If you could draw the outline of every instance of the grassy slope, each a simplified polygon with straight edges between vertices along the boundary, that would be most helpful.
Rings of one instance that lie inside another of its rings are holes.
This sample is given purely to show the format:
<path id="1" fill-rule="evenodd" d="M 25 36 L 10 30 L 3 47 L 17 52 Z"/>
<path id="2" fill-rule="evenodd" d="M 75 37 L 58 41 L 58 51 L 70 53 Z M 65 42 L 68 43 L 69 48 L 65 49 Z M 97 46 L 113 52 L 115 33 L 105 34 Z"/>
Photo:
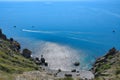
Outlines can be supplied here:
<path id="1" fill-rule="evenodd" d="M 19 74 L 25 71 L 29 71 L 38 69 L 37 65 L 32 61 L 28 59 L 27 59 L 22 56 L 21 55 L 18 51 L 14 51 L 9 47 L 13 45 L 13 44 L 8 41 L 7 41 L 0 39 L 0 80 L 11 80 L 9 79 L 13 80 L 13 76 L 16 76 L 14 75 Z"/>
<path id="2" fill-rule="evenodd" d="M 111 56 L 111 55 L 108 56 L 106 60 L 106 62 L 100 62 L 97 64 L 96 65 L 96 71 L 98 75 L 97 75 L 95 80 L 120 80 L 120 52 L 115 53 L 117 54 Z M 105 58 L 103 57 L 100 58 L 101 60 Z"/>

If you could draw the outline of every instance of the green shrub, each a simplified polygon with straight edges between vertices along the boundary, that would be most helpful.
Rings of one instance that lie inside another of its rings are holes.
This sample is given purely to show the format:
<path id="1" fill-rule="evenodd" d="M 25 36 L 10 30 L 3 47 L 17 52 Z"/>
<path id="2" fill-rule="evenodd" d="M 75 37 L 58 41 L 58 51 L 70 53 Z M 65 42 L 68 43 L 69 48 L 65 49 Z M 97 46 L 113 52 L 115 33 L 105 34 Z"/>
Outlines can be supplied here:
<path id="1" fill-rule="evenodd" d="M 109 57 L 108 55 L 108 59 L 112 59 L 114 57 L 110 55 Z"/>
<path id="2" fill-rule="evenodd" d="M 103 70 L 111 68 L 112 67 L 108 64 L 104 64 L 102 67 Z"/>
<path id="3" fill-rule="evenodd" d="M 117 69 L 115 73 L 116 75 L 120 74 L 120 69 Z"/>

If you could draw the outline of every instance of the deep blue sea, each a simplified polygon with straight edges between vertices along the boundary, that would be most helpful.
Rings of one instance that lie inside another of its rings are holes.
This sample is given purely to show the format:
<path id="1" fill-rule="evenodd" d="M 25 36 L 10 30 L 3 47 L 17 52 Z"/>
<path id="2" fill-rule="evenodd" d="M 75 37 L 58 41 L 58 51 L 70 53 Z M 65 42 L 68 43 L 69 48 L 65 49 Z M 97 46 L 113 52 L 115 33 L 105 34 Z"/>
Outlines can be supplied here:
<path id="1" fill-rule="evenodd" d="M 79 69 L 86 70 L 90 69 L 96 58 L 97 58 L 106 54 L 110 48 L 114 47 L 120 50 L 120 1 L 118 0 L 104 1 L 100 0 L 102 1 L 87 1 L 71 2 L 65 1 L 67 2 L 0 2 L 0 28 L 2 28 L 3 32 L 9 37 L 7 38 L 13 37 L 13 38 L 21 43 L 22 48 L 27 48 L 31 49 L 33 53 L 32 56 L 35 57 L 35 56 L 40 57 L 42 53 L 51 68 L 51 69 L 55 69 L 70 70 L 75 68 Z M 80 63 L 80 67 L 77 67 L 73 66 L 73 63 L 79 61 Z"/>

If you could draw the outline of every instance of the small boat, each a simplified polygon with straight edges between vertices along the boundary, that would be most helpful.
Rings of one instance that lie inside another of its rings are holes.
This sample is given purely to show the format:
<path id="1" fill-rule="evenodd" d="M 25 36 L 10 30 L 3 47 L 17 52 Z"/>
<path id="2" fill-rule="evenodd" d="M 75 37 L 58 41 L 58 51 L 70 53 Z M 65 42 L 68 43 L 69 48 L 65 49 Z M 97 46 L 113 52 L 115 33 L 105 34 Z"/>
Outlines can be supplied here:
<path id="1" fill-rule="evenodd" d="M 16 26 L 12 26 L 15 28 L 16 28 Z"/>
<path id="2" fill-rule="evenodd" d="M 115 32 L 115 30 L 111 31 L 114 32 Z"/>

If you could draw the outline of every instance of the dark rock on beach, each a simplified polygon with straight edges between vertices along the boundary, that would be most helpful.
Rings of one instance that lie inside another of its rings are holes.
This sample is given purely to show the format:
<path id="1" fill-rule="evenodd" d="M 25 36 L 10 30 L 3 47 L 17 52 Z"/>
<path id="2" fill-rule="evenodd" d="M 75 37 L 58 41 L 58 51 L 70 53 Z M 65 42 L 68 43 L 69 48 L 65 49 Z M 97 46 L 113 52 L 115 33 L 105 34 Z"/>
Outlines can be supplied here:
<path id="1" fill-rule="evenodd" d="M 74 70 L 71 70 L 71 72 L 76 72 L 76 69 L 72 69 Z"/>
<path id="2" fill-rule="evenodd" d="M 27 58 L 31 58 L 32 51 L 31 53 L 31 51 L 27 49 L 23 49 L 22 55 Z"/>
<path id="3" fill-rule="evenodd" d="M 72 77 L 72 74 L 65 74 L 66 77 Z"/>
<path id="4" fill-rule="evenodd" d="M 79 66 L 80 64 L 80 62 L 76 62 L 75 61 L 74 66 Z"/>

